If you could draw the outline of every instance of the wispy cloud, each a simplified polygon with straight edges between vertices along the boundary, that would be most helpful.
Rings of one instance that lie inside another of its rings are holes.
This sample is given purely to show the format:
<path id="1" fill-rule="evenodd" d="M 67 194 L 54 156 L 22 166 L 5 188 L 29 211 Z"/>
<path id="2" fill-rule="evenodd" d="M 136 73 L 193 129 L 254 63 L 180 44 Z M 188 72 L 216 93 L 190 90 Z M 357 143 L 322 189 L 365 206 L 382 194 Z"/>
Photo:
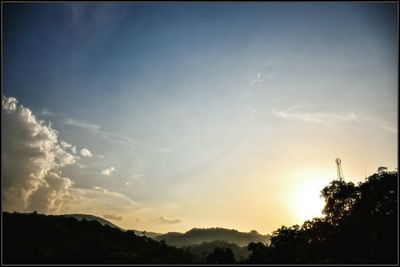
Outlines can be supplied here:
<path id="1" fill-rule="evenodd" d="M 382 128 L 387 131 L 389 132 L 396 133 L 397 133 L 397 129 L 391 126 L 386 123 L 382 123 Z"/>
<path id="2" fill-rule="evenodd" d="M 83 121 L 70 118 L 62 120 L 63 124 L 69 125 L 83 129 L 91 132 L 98 135 L 103 139 L 113 143 L 119 144 L 125 146 L 129 146 L 135 148 L 141 147 L 153 150 L 158 152 L 167 153 L 172 152 L 172 149 L 165 147 L 159 147 L 151 145 L 138 142 L 134 140 L 130 137 L 120 133 L 114 132 L 103 131 L 99 125 Z M 100 154 L 99 158 L 102 158 Z"/>
<path id="3" fill-rule="evenodd" d="M 368 125 L 368 129 L 360 127 L 363 131 L 374 132 L 383 130 L 392 133 L 397 133 L 397 129 L 384 120 L 376 117 L 370 114 L 366 114 L 351 112 L 344 113 L 328 112 L 316 112 L 294 111 L 305 107 L 302 105 L 297 105 L 287 109 L 279 110 L 272 110 L 272 114 L 284 120 L 301 121 L 308 123 L 316 123 L 323 124 L 332 128 L 336 125 L 343 124 L 347 124 L 356 122 Z"/>
<path id="4" fill-rule="evenodd" d="M 51 112 L 47 109 L 46 108 L 42 109 L 42 111 L 38 114 L 45 116 L 52 116 L 55 114 Z"/>
<path id="5" fill-rule="evenodd" d="M 347 123 L 357 121 L 359 120 L 359 116 L 356 113 L 352 112 L 340 114 L 333 112 L 328 113 L 320 112 L 297 112 L 291 111 L 293 108 L 285 110 L 272 110 L 273 114 L 278 117 L 285 120 L 291 120 L 318 123 L 324 123 L 328 124 L 335 123 Z"/>
<path id="6" fill-rule="evenodd" d="M 265 80 L 261 79 L 261 73 L 257 73 L 257 78 L 252 81 L 252 85 L 253 84 L 259 83 L 264 81 Z"/>
<path id="7" fill-rule="evenodd" d="M 63 119 L 63 123 L 69 125 L 77 127 L 88 130 L 93 131 L 98 131 L 100 128 L 100 126 L 95 124 L 93 124 L 86 122 L 69 118 L 64 120 Z"/>
<path id="8" fill-rule="evenodd" d="M 123 217 L 121 216 L 106 214 L 102 216 L 104 217 L 104 218 L 113 220 L 117 220 L 119 221 L 123 219 Z"/>
<path id="9" fill-rule="evenodd" d="M 179 219 L 168 219 L 163 216 L 160 216 L 160 217 L 154 220 L 152 221 L 154 221 L 161 224 L 177 224 L 181 222 L 181 220 Z"/>

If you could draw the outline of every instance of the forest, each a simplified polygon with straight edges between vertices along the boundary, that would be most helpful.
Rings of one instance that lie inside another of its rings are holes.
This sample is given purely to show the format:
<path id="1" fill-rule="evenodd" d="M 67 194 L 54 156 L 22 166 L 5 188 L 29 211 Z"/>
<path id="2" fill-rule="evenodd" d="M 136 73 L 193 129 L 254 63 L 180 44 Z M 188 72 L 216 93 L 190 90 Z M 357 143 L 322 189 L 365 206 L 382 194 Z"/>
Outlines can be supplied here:
<path id="1" fill-rule="evenodd" d="M 362 182 L 356 184 L 335 179 L 321 190 L 321 195 L 325 201 L 323 216 L 306 221 L 301 225 L 283 226 L 273 232 L 268 242 L 251 242 L 242 247 L 228 242 L 215 240 L 195 245 L 187 245 L 180 247 L 175 247 L 167 243 L 165 239 L 156 240 L 144 235 L 140 236 L 132 230 L 125 230 L 92 220 L 78 219 L 73 217 L 39 214 L 35 212 L 31 213 L 3 212 L 3 243 L 2 250 L 4 263 L 9 264 L 20 263 L 24 264 L 35 263 L 92 263 L 184 263 L 191 264 L 198 263 L 229 264 L 233 263 L 252 264 L 266 263 L 281 264 L 304 264 L 309 263 L 324 264 L 365 263 L 376 264 L 380 263 L 393 264 L 397 262 L 398 226 L 398 171 L 388 171 L 386 167 L 379 167 L 377 171 Z M 238 252 L 245 256 L 237 258 Z M 194 231 L 196 236 L 202 232 Z"/>

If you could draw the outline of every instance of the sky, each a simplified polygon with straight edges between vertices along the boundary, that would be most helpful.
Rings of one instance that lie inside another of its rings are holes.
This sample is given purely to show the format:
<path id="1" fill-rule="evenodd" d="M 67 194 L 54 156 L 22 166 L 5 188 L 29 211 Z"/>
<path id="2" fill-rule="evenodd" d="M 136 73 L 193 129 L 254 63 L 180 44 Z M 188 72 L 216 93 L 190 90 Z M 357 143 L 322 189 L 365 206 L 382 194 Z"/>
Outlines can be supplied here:
<path id="1" fill-rule="evenodd" d="M 335 157 L 341 157 L 345 181 L 359 183 L 382 166 L 397 169 L 398 100 L 398 7 L 396 3 L 304 3 L 300 2 L 206 3 L 3 3 L 2 164 L 2 210 L 26 212 L 35 210 L 47 214 L 86 213 L 101 216 L 124 228 L 159 232 L 186 231 L 194 227 L 223 227 L 247 232 L 254 229 L 262 233 L 269 233 L 283 225 L 290 226 L 319 215 L 323 204 L 318 192 L 336 177 Z"/>

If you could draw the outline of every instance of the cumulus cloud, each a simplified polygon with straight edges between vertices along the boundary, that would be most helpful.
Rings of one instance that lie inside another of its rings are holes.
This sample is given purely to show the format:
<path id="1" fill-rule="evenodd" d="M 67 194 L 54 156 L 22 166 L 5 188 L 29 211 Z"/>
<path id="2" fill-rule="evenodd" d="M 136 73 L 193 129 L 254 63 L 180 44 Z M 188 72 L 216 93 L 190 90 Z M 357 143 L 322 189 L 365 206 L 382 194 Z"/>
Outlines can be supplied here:
<path id="1" fill-rule="evenodd" d="M 61 141 L 60 144 L 62 148 L 69 150 L 74 154 L 76 154 L 76 146 L 74 146 L 64 141 Z"/>
<path id="2" fill-rule="evenodd" d="M 177 224 L 181 222 L 181 220 L 179 219 L 168 219 L 163 216 L 160 216 L 160 217 L 154 220 L 155 221 L 161 224 Z"/>
<path id="3" fill-rule="evenodd" d="M 105 169 L 101 171 L 102 174 L 108 176 L 109 176 L 114 172 L 117 170 L 115 168 L 111 166 L 111 167 Z"/>
<path id="4" fill-rule="evenodd" d="M 2 173 L 3 185 L 3 204 L 5 210 L 11 210 L 22 211 L 34 209 L 43 212 L 57 212 L 61 205 L 62 201 L 62 197 L 73 183 L 70 179 L 61 176 L 60 168 L 75 163 L 77 157 L 66 150 L 69 144 L 65 142 L 61 143 L 58 139 L 58 132 L 43 121 L 38 119 L 32 114 L 31 110 L 19 104 L 16 98 L 2 96 L 2 125 L 4 126 L 2 156 L 3 169 Z"/>
<path id="5" fill-rule="evenodd" d="M 76 187 L 71 179 L 62 175 L 62 168 L 72 164 L 78 164 L 79 158 L 76 154 L 76 147 L 64 141 L 59 139 L 59 134 L 50 124 L 36 118 L 29 109 L 19 104 L 16 98 L 2 96 L 2 125 L 4 129 L 2 137 L 3 145 L 1 154 L 2 158 L 2 191 L 3 209 L 7 211 L 16 211 L 23 212 L 36 211 L 42 213 L 84 213 L 111 214 L 116 212 L 129 214 L 134 210 L 139 210 L 143 207 L 123 194 L 117 192 L 113 192 L 101 187 L 83 188 Z M 110 167 L 110 173 L 116 169 Z"/>
<path id="6" fill-rule="evenodd" d="M 121 216 L 111 215 L 107 214 L 102 216 L 104 217 L 104 218 L 113 220 L 117 220 L 119 221 L 123 219 Z"/>
<path id="7" fill-rule="evenodd" d="M 83 148 L 82 150 L 81 148 L 80 154 L 84 157 L 92 157 L 93 155 L 87 148 Z"/>

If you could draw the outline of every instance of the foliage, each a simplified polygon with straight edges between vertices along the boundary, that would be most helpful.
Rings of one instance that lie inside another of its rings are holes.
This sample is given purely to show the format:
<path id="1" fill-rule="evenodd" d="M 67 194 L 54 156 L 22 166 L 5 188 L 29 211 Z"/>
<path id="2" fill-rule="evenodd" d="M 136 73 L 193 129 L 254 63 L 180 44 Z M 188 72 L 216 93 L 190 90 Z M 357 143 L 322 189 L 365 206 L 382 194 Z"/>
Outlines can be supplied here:
<path id="1" fill-rule="evenodd" d="M 325 200 L 325 205 L 322 218 L 317 218 L 304 222 L 302 226 L 296 225 L 289 227 L 283 226 L 272 233 L 270 246 L 259 243 L 251 243 L 248 247 L 250 254 L 247 263 L 317 263 L 321 264 L 340 263 L 397 263 L 397 171 L 393 172 L 389 171 L 384 167 L 380 167 L 376 173 L 367 178 L 364 182 L 360 182 L 357 186 L 350 182 L 338 181 L 333 181 L 320 192 Z"/>
<path id="2" fill-rule="evenodd" d="M 220 247 L 230 248 L 231 249 L 236 260 L 241 261 L 245 260 L 249 256 L 249 252 L 246 247 L 238 246 L 237 244 L 224 242 L 226 241 L 214 240 L 216 241 L 207 242 L 203 242 L 199 244 L 195 244 L 185 247 L 181 247 L 183 248 L 187 248 L 195 257 L 195 261 L 199 263 L 206 263 L 208 254 L 209 254 L 214 251 L 215 248 Z"/>
<path id="3" fill-rule="evenodd" d="M 194 228 L 184 233 L 171 232 L 155 237 L 156 240 L 160 240 L 164 239 L 166 243 L 173 246 L 180 247 L 187 246 L 195 244 L 199 244 L 203 242 L 224 241 L 228 243 L 232 243 L 236 244 L 240 246 L 247 246 L 251 242 L 262 242 L 266 243 L 269 242 L 269 235 L 262 235 L 254 230 L 247 233 L 238 231 L 233 229 L 228 229 L 218 227 L 214 228 Z"/>
<path id="4" fill-rule="evenodd" d="M 34 213 L 28 214 L 11 213 L 3 212 L 3 218 L 4 234 L 3 238 L 4 245 L 4 263 L 89 263 L 93 264 L 100 263 L 193 263 L 193 255 L 186 250 L 168 246 L 163 242 L 159 242 L 144 236 L 137 236 L 132 230 L 124 231 L 107 225 L 103 225 L 97 221 L 84 219 L 80 221 L 75 218 L 60 216 L 48 216 Z"/>
<path id="5" fill-rule="evenodd" d="M 212 264 L 228 264 L 235 263 L 235 259 L 232 251 L 230 248 L 222 247 L 223 248 L 217 247 L 216 247 L 213 252 L 209 253 L 207 257 L 207 263 Z"/>

